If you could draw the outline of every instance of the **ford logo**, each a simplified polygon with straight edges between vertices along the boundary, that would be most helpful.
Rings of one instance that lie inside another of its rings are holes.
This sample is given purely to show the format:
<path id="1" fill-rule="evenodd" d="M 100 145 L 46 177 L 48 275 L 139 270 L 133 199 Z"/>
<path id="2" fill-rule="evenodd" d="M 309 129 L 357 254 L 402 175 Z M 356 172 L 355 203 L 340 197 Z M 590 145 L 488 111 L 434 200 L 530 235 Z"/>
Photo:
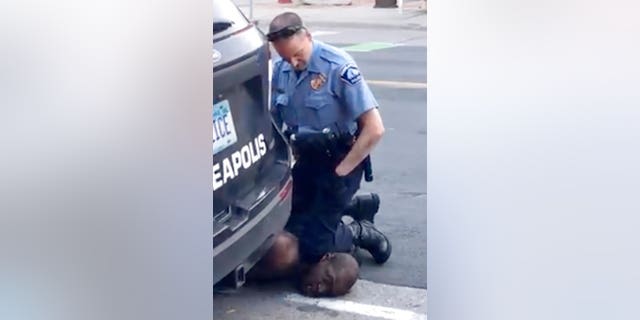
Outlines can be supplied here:
<path id="1" fill-rule="evenodd" d="M 221 60 L 221 53 L 217 50 L 213 49 L 213 63 L 215 63 Z"/>

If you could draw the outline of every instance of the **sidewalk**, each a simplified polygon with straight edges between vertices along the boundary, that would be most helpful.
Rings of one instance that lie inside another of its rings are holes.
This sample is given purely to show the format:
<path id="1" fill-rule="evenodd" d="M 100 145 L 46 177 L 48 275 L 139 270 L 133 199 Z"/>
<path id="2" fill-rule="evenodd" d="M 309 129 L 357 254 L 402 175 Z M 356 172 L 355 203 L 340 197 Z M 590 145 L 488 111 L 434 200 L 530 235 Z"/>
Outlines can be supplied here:
<path id="1" fill-rule="evenodd" d="M 395 29 L 426 30 L 427 16 L 423 1 L 405 0 L 402 15 L 398 8 L 374 8 L 375 0 L 352 0 L 352 5 L 304 5 L 301 0 L 288 4 L 281 4 L 274 0 L 253 0 L 253 20 L 257 20 L 260 28 L 265 28 L 276 15 L 285 11 L 293 11 L 300 15 L 306 24 L 313 27 L 337 27 L 379 29 Z M 248 17 L 250 11 L 249 0 L 233 0 Z"/>

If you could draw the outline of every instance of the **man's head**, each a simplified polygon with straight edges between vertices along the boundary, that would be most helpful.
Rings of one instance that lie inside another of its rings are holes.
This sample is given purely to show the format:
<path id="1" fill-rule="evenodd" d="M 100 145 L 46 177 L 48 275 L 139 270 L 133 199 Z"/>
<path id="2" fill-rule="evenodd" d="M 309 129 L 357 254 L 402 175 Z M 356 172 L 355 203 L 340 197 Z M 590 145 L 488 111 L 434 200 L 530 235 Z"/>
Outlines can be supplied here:
<path id="1" fill-rule="evenodd" d="M 301 19 L 297 14 L 290 12 L 285 12 L 275 17 L 270 24 L 267 39 L 271 42 L 275 49 L 282 58 L 293 66 L 295 70 L 304 70 L 307 66 L 312 54 L 313 43 L 311 35 L 304 26 Z"/>
<path id="2" fill-rule="evenodd" d="M 359 267 L 357 261 L 351 255 L 344 253 L 327 253 L 318 263 L 311 267 L 309 271 L 302 277 L 301 289 L 305 295 L 314 297 L 327 296 L 341 296 L 348 293 L 357 280 L 359 275 Z"/>

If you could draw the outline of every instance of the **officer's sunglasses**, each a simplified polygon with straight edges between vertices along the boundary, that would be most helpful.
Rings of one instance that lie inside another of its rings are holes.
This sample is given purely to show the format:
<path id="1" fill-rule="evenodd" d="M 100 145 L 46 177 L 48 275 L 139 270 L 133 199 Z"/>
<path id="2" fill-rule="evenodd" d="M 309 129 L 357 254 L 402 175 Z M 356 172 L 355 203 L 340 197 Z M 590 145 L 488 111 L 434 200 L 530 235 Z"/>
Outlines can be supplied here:
<path id="1" fill-rule="evenodd" d="M 268 41 L 273 42 L 280 39 L 284 39 L 288 38 L 292 36 L 305 27 L 301 26 L 289 26 L 278 31 L 267 34 L 267 37 Z"/>

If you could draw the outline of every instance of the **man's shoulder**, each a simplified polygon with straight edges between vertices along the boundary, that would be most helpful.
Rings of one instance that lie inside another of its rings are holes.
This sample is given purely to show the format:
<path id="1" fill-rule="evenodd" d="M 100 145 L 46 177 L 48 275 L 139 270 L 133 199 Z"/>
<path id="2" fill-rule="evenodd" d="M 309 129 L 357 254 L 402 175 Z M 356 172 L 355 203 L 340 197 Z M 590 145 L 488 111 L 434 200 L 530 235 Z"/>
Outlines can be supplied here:
<path id="1" fill-rule="evenodd" d="M 353 58 L 347 52 L 342 49 L 326 43 L 322 42 L 318 42 L 319 47 L 320 51 L 320 57 L 324 60 L 330 63 L 339 67 L 349 63 L 353 63 Z"/>
<path id="2" fill-rule="evenodd" d="M 275 58 L 273 62 L 273 67 L 276 72 L 281 71 L 287 62 L 279 56 Z"/>
<path id="3" fill-rule="evenodd" d="M 324 43 L 320 43 L 320 56 L 331 64 L 331 75 L 339 78 L 346 83 L 353 85 L 361 81 L 362 77 L 358 67 L 353 58 L 345 50 Z"/>

